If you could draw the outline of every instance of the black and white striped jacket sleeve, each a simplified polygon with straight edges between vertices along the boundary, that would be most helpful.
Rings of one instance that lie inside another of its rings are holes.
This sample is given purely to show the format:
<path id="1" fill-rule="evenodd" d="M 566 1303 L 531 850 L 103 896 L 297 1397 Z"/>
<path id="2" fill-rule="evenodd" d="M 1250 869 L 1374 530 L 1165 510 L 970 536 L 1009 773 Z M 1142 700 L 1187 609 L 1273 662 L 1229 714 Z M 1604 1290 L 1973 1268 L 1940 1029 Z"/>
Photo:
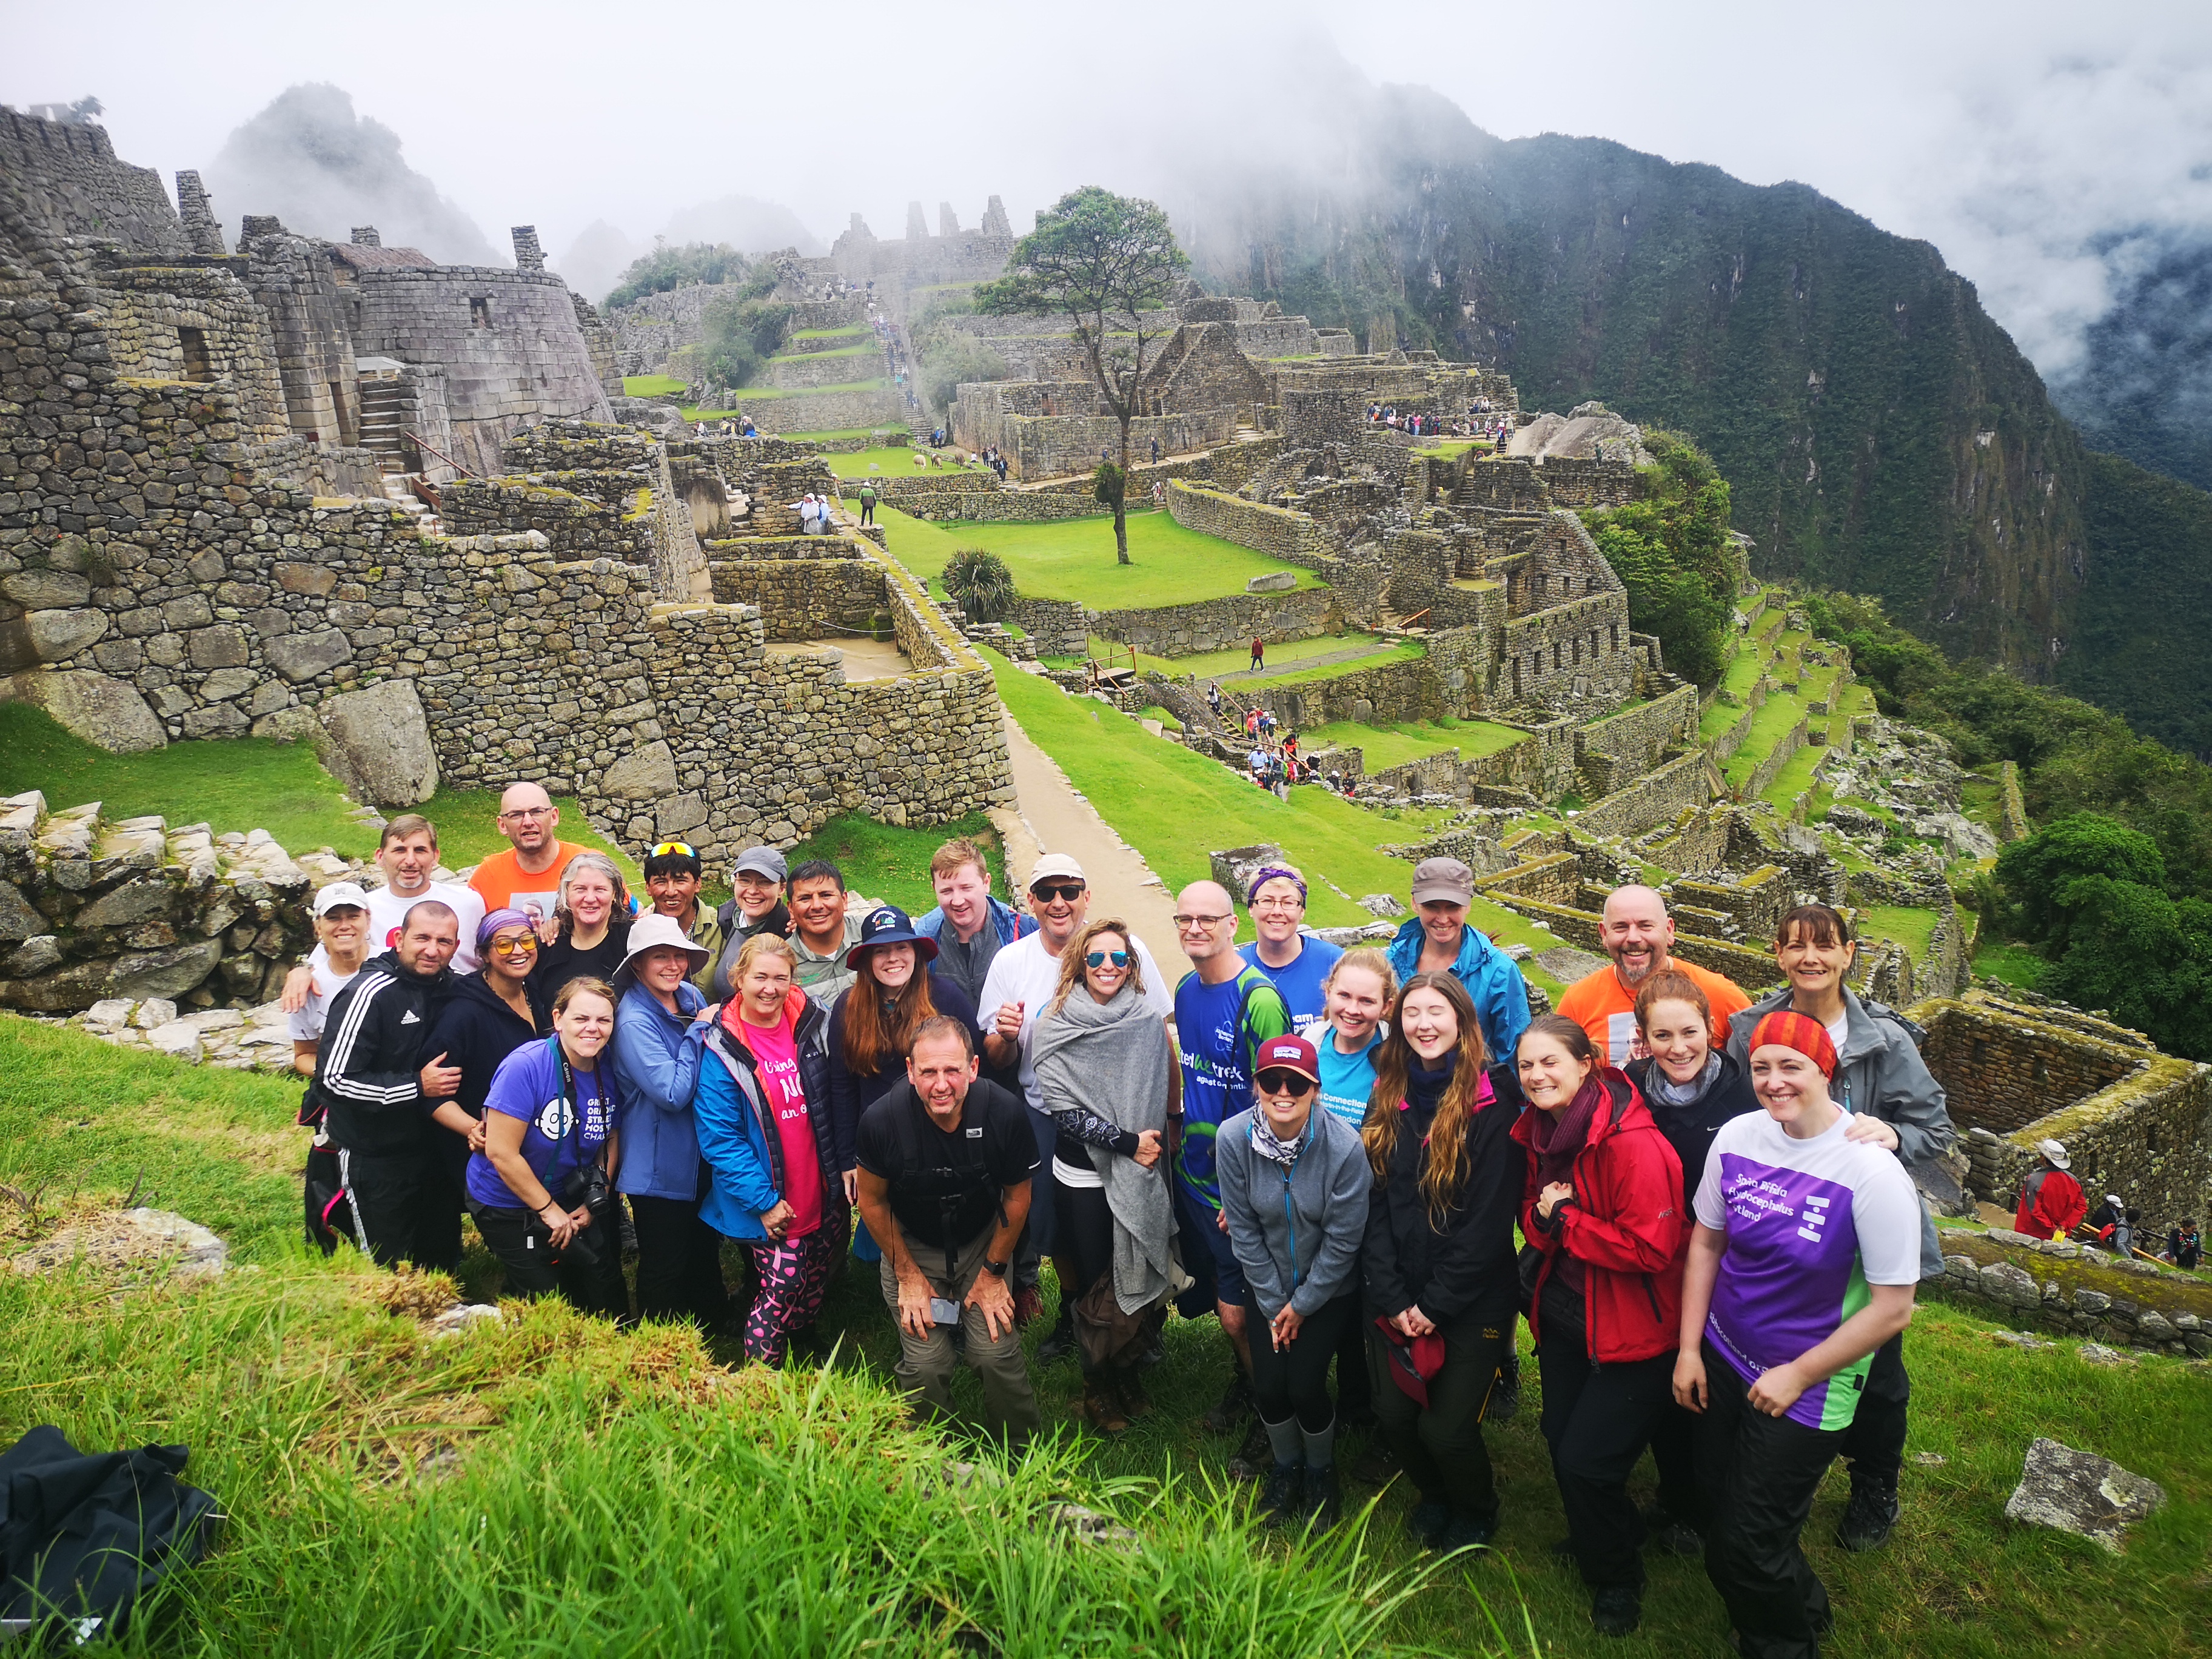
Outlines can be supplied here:
<path id="1" fill-rule="evenodd" d="M 348 987 L 343 1006 L 334 1007 L 325 1036 L 320 1086 L 327 1095 L 367 1109 L 419 1107 L 422 1097 L 417 1063 L 421 1021 L 402 1025 L 402 1017 L 411 1011 L 410 1000 L 389 973 L 369 969 Z"/>

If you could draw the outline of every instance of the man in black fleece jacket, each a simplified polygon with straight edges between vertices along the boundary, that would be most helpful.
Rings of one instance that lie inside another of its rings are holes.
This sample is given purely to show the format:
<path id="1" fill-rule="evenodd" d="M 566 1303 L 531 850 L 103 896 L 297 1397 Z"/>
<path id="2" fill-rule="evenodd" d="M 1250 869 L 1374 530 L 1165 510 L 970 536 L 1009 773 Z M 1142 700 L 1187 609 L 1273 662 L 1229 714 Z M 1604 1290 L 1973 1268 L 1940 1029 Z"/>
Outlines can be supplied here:
<path id="1" fill-rule="evenodd" d="M 429 1260 L 422 1233 L 422 1206 L 428 1170 L 430 1115 L 438 1101 L 455 1093 L 461 1073 L 441 1054 L 424 1059 L 422 1042 L 450 984 L 447 966 L 459 945 L 456 912 L 441 902 L 427 899 L 407 911 L 397 947 L 372 959 L 331 1002 L 313 1086 L 327 1109 L 327 1133 L 338 1160 L 344 1204 L 334 1218 L 380 1266 L 404 1259 L 428 1267 L 451 1265 Z"/>

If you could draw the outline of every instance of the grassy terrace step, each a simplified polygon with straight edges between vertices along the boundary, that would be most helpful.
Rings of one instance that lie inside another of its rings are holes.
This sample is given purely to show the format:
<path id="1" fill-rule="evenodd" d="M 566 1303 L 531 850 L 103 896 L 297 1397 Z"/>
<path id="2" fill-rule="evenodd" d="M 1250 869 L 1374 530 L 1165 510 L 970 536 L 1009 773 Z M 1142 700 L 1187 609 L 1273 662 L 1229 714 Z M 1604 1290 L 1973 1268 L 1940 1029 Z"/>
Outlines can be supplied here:
<path id="1" fill-rule="evenodd" d="M 665 374 L 624 377 L 623 383 L 625 395 L 638 398 L 682 395 L 689 390 L 687 382 Z"/>
<path id="2" fill-rule="evenodd" d="M 1243 592 L 1250 576 L 1291 569 L 1300 587 L 1321 585 L 1313 574 L 1182 526 L 1164 513 L 1132 514 L 1127 520 L 1132 564 L 1117 565 L 1111 520 L 1105 516 L 1046 523 L 928 523 L 887 507 L 878 510 L 891 554 L 919 575 L 934 580 L 957 549 L 981 546 L 1006 560 L 1022 597 L 1074 601 L 1097 611 L 1176 605 Z"/>
<path id="3" fill-rule="evenodd" d="M 1271 644 L 1266 648 L 1270 668 L 1290 672 L 1323 658 L 1352 659 L 1391 651 L 1395 647 L 1375 635 L 1356 631 Z M 1249 680 L 1266 678 L 1248 675 L 1249 646 L 1169 659 L 1139 651 L 1136 658 L 1139 669 L 1243 686 Z M 1127 664 L 1129 647 L 1098 636 L 1091 636 L 1090 649 L 1103 660 L 1110 655 Z M 1076 659 L 1052 659 L 1053 665 Z"/>
<path id="4" fill-rule="evenodd" d="M 1519 728 L 1480 720 L 1463 720 L 1448 717 L 1440 720 L 1368 726 L 1349 721 L 1334 722 L 1301 732 L 1302 746 L 1309 751 L 1335 744 L 1361 747 L 1365 769 L 1370 773 L 1456 747 L 1464 760 L 1496 753 L 1528 736 Z"/>
<path id="5" fill-rule="evenodd" d="M 957 471 L 974 478 L 976 489 L 988 491 L 999 488 L 995 477 L 983 467 L 961 468 L 952 460 L 951 449 L 933 452 L 907 445 L 896 445 L 859 451 L 831 453 L 823 457 L 839 477 L 856 480 L 872 476 L 880 479 L 939 475 Z M 944 455 L 945 465 L 914 466 L 913 457 L 916 453 Z M 865 431 L 852 435 L 869 435 Z"/>

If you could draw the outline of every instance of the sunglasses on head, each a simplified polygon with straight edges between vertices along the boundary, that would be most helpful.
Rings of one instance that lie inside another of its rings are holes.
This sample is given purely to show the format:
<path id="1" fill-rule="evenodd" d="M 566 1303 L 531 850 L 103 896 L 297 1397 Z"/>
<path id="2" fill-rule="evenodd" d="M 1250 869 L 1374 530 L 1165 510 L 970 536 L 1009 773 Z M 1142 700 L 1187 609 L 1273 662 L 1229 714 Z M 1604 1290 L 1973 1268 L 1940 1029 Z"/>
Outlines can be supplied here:
<path id="1" fill-rule="evenodd" d="M 1048 902 L 1054 899 L 1071 903 L 1080 898 L 1086 889 L 1082 883 L 1046 884 L 1036 885 L 1030 890 L 1032 896 Z"/>
<path id="2" fill-rule="evenodd" d="M 1124 950 L 1096 950 L 1087 953 L 1085 958 L 1085 965 L 1094 970 L 1110 962 L 1115 969 L 1126 969 L 1130 962 L 1129 953 Z"/>
<path id="3" fill-rule="evenodd" d="M 691 846 L 680 841 L 671 840 L 660 842 L 652 847 L 649 856 L 659 857 L 674 854 L 696 859 L 698 855 Z"/>
<path id="4" fill-rule="evenodd" d="M 1299 1073 L 1285 1069 L 1273 1068 L 1259 1073 L 1257 1079 L 1259 1087 L 1268 1094 L 1286 1094 L 1297 1097 L 1312 1091 L 1316 1086 L 1313 1080 Z"/>

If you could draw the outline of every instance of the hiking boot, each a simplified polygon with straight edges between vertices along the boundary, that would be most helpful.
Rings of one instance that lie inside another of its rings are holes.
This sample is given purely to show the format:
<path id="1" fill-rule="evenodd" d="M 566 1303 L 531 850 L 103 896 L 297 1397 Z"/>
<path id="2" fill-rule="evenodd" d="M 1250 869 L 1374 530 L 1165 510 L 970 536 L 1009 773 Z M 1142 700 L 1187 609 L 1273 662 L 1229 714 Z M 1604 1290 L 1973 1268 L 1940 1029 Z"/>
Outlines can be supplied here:
<path id="1" fill-rule="evenodd" d="M 1415 1505 L 1408 1516 L 1408 1527 L 1425 1549 L 1437 1548 L 1454 1518 L 1449 1505 L 1441 1503 L 1424 1502 Z"/>
<path id="2" fill-rule="evenodd" d="M 1591 1621 L 1598 1634 L 1616 1638 L 1624 1637 L 1639 1628 L 1641 1613 L 1641 1599 L 1639 1591 L 1624 1587 L 1611 1587 L 1595 1592 L 1591 1606 Z"/>
<path id="3" fill-rule="evenodd" d="M 1230 1460 L 1227 1471 L 1233 1480 L 1243 1482 L 1259 1480 L 1273 1463 L 1272 1442 L 1264 1425 L 1255 1415 L 1237 1452 Z"/>
<path id="4" fill-rule="evenodd" d="M 1444 1529 L 1435 1547 L 1446 1553 L 1463 1548 L 1487 1546 L 1497 1530 L 1497 1518 L 1481 1519 L 1463 1512 L 1455 1512 Z"/>
<path id="5" fill-rule="evenodd" d="M 1127 1414 L 1133 1418 L 1143 1417 L 1152 1410 L 1152 1403 L 1134 1368 L 1125 1368 L 1115 1373 L 1115 1383 L 1120 1401 Z"/>
<path id="6" fill-rule="evenodd" d="M 1303 1478 L 1302 1465 L 1271 1464 L 1258 1502 L 1263 1524 L 1271 1528 L 1279 1528 L 1296 1519 L 1302 1500 Z"/>
<path id="7" fill-rule="evenodd" d="M 1075 1351 L 1078 1342 L 1071 1310 L 1063 1306 L 1055 1325 L 1039 1346 L 1036 1353 L 1036 1363 L 1040 1365 L 1052 1364 Z"/>
<path id="8" fill-rule="evenodd" d="M 1900 1508 L 1895 1483 L 1870 1480 L 1852 1482 L 1849 1502 L 1837 1534 L 1838 1543 L 1853 1553 L 1875 1551 L 1887 1542 L 1899 1518 Z"/>
<path id="9" fill-rule="evenodd" d="M 1308 1467 L 1304 1472 L 1300 1497 L 1299 1519 L 1312 1531 L 1326 1531 L 1338 1523 L 1341 1514 L 1340 1491 L 1334 1467 L 1331 1465 L 1319 1468 Z"/>
<path id="10" fill-rule="evenodd" d="M 1509 1347 L 1500 1365 L 1495 1383 L 1484 1408 L 1482 1421 L 1486 1424 L 1501 1424 L 1510 1421 L 1516 1415 L 1520 1400 L 1521 1376 L 1518 1352 Z"/>
<path id="11" fill-rule="evenodd" d="M 1124 1432 L 1132 1425 L 1117 1397 L 1116 1391 L 1103 1379 L 1095 1376 L 1086 1381 L 1081 1407 L 1083 1418 L 1100 1432 L 1110 1436 Z"/>
<path id="12" fill-rule="evenodd" d="M 1696 1528 L 1674 1517 L 1668 1510 L 1655 1506 L 1642 1516 L 1646 1529 L 1646 1543 L 1674 1555 L 1686 1557 L 1701 1555 L 1705 1548 L 1705 1539 Z"/>
<path id="13" fill-rule="evenodd" d="M 1234 1431 L 1249 1418 L 1254 1417 L 1255 1409 L 1251 1397 L 1249 1381 L 1241 1370 L 1235 1375 L 1218 1403 L 1206 1413 L 1202 1421 L 1203 1430 L 1211 1434 L 1226 1434 Z"/>

